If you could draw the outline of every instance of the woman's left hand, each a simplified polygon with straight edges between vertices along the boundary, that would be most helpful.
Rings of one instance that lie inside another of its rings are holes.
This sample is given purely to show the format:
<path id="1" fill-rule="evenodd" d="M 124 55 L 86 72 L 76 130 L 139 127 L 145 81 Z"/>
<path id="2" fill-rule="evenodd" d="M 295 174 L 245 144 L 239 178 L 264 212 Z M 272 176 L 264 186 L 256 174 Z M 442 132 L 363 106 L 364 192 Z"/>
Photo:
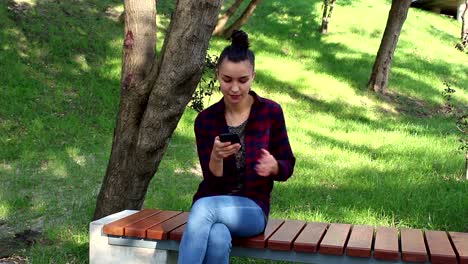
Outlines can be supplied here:
<path id="1" fill-rule="evenodd" d="M 278 173 L 278 163 L 274 156 L 272 155 L 266 150 L 262 148 L 261 151 L 261 157 L 258 159 L 257 164 L 255 167 L 255 169 L 258 175 L 265 177 L 272 175 L 274 175 Z"/>

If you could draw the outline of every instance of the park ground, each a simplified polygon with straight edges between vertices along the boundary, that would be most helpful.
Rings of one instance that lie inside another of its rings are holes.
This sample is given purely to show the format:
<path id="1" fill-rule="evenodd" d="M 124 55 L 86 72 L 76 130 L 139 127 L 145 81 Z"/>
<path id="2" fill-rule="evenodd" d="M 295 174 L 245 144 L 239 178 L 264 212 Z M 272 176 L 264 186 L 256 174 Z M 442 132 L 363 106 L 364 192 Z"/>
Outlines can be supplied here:
<path id="1" fill-rule="evenodd" d="M 454 118 L 448 111 L 442 94 L 446 83 L 456 90 L 452 101 L 457 109 L 468 109 L 468 57 L 454 48 L 460 34 L 460 24 L 452 19 L 411 8 L 395 54 L 390 78 L 389 93 L 381 97 L 367 90 L 366 86 L 386 22 L 390 0 L 337 1 L 327 36 L 318 34 L 322 1 L 283 0 L 262 2 L 244 29 L 250 34 L 253 49 L 257 57 L 254 91 L 283 105 L 292 147 L 297 158 L 295 174 L 288 182 L 276 184 L 272 196 L 272 217 L 318 221 L 460 231 L 468 232 L 468 181 L 463 181 L 464 162 Z M 88 263 L 88 226 L 93 214 L 97 195 L 107 166 L 118 107 L 123 26 L 117 19 L 124 6 L 116 0 L 48 1 L 0 1 L 0 239 L 0 257 L 11 256 L 33 263 Z M 196 154 L 193 130 L 194 110 L 187 108 L 172 138 L 162 162 L 148 190 L 144 207 L 187 211 L 201 177 Z M 161 0 L 158 4 L 158 50 L 161 46 L 173 1 Z M 219 37 L 211 41 L 209 53 L 215 56 L 228 43 Z M 204 103 L 209 105 L 220 99 L 220 93 L 216 93 Z M 248 259 L 234 259 L 235 263 L 255 262 Z"/>

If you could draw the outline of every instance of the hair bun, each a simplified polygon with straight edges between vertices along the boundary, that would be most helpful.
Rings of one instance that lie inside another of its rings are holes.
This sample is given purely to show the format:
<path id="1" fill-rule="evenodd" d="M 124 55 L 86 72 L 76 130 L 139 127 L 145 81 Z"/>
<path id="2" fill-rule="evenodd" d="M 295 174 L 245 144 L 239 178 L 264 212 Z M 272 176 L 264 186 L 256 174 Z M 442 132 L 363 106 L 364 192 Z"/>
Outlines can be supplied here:
<path id="1" fill-rule="evenodd" d="M 235 47 L 243 49 L 248 49 L 249 47 L 249 42 L 247 33 L 241 30 L 234 30 L 232 34 L 231 35 L 232 46 Z"/>

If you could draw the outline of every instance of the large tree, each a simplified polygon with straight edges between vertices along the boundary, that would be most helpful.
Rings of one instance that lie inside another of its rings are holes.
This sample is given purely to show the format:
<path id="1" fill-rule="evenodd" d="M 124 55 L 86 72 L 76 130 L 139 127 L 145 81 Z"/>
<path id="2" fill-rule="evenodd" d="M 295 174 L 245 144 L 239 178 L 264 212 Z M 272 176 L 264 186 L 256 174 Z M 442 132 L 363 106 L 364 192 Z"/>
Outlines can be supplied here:
<path id="1" fill-rule="evenodd" d="M 94 220 L 124 209 L 141 209 L 147 188 L 158 167 L 172 135 L 191 96 L 200 80 L 209 40 L 213 31 L 221 5 L 221 0 L 178 0 L 165 38 L 160 57 L 156 58 L 154 51 L 156 40 L 156 0 L 124 0 L 125 22 L 120 107 L 115 128 L 111 154 L 107 169 L 97 201 Z"/>
<path id="2" fill-rule="evenodd" d="M 394 54 L 402 28 L 407 16 L 409 7 L 411 3 L 411 0 L 392 0 L 392 2 L 385 30 L 381 42 L 376 58 L 368 84 L 368 88 L 379 93 L 385 93 L 387 87 L 389 74 Z"/>

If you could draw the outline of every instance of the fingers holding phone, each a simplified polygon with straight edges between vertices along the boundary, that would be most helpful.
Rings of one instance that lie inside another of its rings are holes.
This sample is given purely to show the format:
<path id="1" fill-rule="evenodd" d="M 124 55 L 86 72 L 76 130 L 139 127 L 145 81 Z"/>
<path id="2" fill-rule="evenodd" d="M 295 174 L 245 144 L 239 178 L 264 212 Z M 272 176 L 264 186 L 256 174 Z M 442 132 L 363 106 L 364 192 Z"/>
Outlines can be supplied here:
<path id="1" fill-rule="evenodd" d="M 227 134 L 222 134 L 216 137 L 214 143 L 212 152 L 212 156 L 217 160 L 221 160 L 228 157 L 233 154 L 237 153 L 240 149 L 241 147 L 240 140 L 237 134 L 229 133 L 225 133 Z"/>

